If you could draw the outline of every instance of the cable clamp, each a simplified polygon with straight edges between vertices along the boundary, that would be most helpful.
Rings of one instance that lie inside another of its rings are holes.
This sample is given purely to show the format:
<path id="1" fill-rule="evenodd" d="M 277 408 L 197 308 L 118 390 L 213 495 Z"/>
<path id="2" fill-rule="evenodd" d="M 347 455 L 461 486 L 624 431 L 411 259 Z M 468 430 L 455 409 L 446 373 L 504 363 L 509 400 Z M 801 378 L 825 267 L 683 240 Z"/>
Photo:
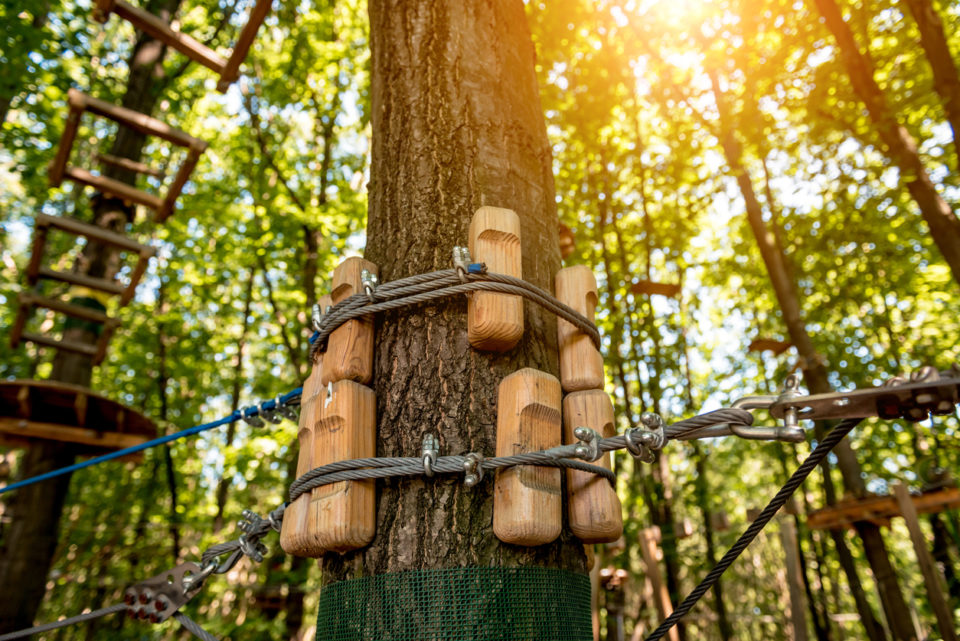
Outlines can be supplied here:
<path id="1" fill-rule="evenodd" d="M 377 275 L 365 269 L 361 271 L 361 283 L 364 291 L 370 303 L 375 303 L 375 295 L 376 289 L 379 284 L 379 281 Z"/>
<path id="2" fill-rule="evenodd" d="M 259 408 L 255 406 L 253 407 L 249 407 L 241 408 L 240 413 L 242 419 L 249 425 L 256 428 L 263 427 L 265 424 L 262 418 L 257 415 Z"/>
<path id="3" fill-rule="evenodd" d="M 641 422 L 644 427 L 631 429 L 625 433 L 626 446 L 629 452 L 635 459 L 645 463 L 652 463 L 655 459 L 654 451 L 662 449 L 666 442 L 663 419 L 657 414 L 648 412 L 641 415 Z"/>
<path id="4" fill-rule="evenodd" d="M 275 425 L 282 423 L 283 418 L 276 409 L 276 404 L 274 408 L 266 408 L 266 402 L 261 402 L 258 407 L 258 414 L 266 421 Z"/>
<path id="5" fill-rule="evenodd" d="M 452 251 L 453 264 L 461 283 L 467 283 L 467 276 L 472 259 L 470 255 L 468 247 L 459 246 L 455 246 Z"/>
<path id="6" fill-rule="evenodd" d="M 436 463 L 439 452 L 439 443 L 436 437 L 429 433 L 424 436 L 422 447 L 422 459 L 425 476 L 432 478 L 434 475 L 433 467 Z"/>
<path id="7" fill-rule="evenodd" d="M 285 418 L 296 423 L 298 420 L 298 412 L 290 405 L 281 401 L 281 395 L 278 394 L 274 399 L 275 407 L 275 411 Z"/>
<path id="8" fill-rule="evenodd" d="M 158 575 L 137 583 L 127 588 L 124 593 L 124 602 L 127 607 L 127 613 L 133 618 L 148 620 L 152 623 L 159 623 L 166 620 L 196 595 L 204 580 L 210 573 L 195 563 L 188 562 L 179 565 Z"/>
<path id="9" fill-rule="evenodd" d="M 598 460 L 603 454 L 600 450 L 600 443 L 601 437 L 598 432 L 590 428 L 583 426 L 579 426 L 574 429 L 574 435 L 579 441 L 574 451 L 574 457 L 591 462 Z"/>
<path id="10" fill-rule="evenodd" d="M 465 472 L 464 483 L 467 487 L 474 487 L 483 479 L 484 475 L 483 465 L 484 457 L 481 453 L 471 452 L 465 456 L 463 467 Z"/>

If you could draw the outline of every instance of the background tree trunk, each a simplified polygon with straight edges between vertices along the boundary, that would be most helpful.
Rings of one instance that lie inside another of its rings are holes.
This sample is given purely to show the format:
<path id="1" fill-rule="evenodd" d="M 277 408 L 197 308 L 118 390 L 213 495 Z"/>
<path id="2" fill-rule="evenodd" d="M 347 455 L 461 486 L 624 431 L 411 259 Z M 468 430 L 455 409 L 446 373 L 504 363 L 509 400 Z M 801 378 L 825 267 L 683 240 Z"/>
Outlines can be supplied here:
<path id="1" fill-rule="evenodd" d="M 468 224 L 476 209 L 485 204 L 513 209 L 522 220 L 523 278 L 549 291 L 560 265 L 551 159 L 534 71 L 534 52 L 521 1 L 375 0 L 369 4 L 372 56 L 372 108 L 373 142 L 366 258 L 378 264 L 382 282 L 451 266 L 451 247 L 466 244 Z M 525 304 L 525 335 L 517 347 L 502 354 L 474 351 L 467 342 L 464 298 L 379 316 L 376 328 L 375 388 L 378 407 L 378 456 L 418 456 L 425 432 L 438 433 L 441 453 L 494 452 L 497 388 L 503 377 L 525 366 L 557 374 L 556 318 Z M 501 544 L 492 533 L 492 478 L 471 489 L 454 480 L 389 480 L 379 484 L 376 539 L 361 551 L 323 557 L 324 582 L 407 570 L 476 566 L 552 566 L 586 574 L 583 547 L 566 529 L 555 543 L 529 548 Z"/>
<path id="2" fill-rule="evenodd" d="M 70 481 L 69 474 L 18 490 L 10 504 L 11 524 L 0 555 L 0 634 L 30 626 L 42 600 L 58 537 L 59 523 Z M 162 43 L 141 34 L 128 63 L 130 71 L 127 90 L 121 104 L 142 113 L 151 114 L 158 99 L 163 77 L 162 61 L 166 50 Z M 24 454 L 20 467 L 20 478 L 27 478 L 74 463 L 74 446 L 66 443 L 38 441 Z M 91 359 L 84 355 L 58 351 L 53 364 L 52 379 L 89 387 L 93 368 Z M 116 274 L 116 253 L 109 248 L 90 241 L 77 268 L 88 275 L 110 278 Z M 123 232 L 134 212 L 118 200 L 94 197 L 94 223 L 114 231 Z M 139 160 L 145 139 L 141 133 L 120 126 L 111 150 L 112 155 Z M 179 5 L 180 0 L 154 0 L 145 7 L 168 21 Z M 76 342 L 94 345 L 98 337 L 86 328 L 66 330 L 64 338 Z M 135 177 L 131 172 L 115 170 L 104 173 L 132 184 Z"/>
<path id="3" fill-rule="evenodd" d="M 915 141 L 905 127 L 897 120 L 896 115 L 889 106 L 881 89 L 874 78 L 873 66 L 868 56 L 861 52 L 848 25 L 844 20 L 838 6 L 834 0 L 813 0 L 827 26 L 837 40 L 842 59 L 856 94 L 865 105 L 874 124 L 878 136 L 886 148 L 889 158 L 897 166 L 910 194 L 920 209 L 922 215 L 929 227 L 931 235 L 950 268 L 956 281 L 960 284 L 960 220 L 937 191 L 924 166 Z"/>

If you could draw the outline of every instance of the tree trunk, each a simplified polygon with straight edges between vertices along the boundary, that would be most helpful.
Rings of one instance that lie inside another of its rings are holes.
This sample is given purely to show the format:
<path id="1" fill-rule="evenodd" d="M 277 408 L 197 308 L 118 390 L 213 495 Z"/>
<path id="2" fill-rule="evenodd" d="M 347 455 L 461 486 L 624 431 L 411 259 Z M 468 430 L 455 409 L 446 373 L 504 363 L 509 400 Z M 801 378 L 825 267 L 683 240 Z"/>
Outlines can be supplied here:
<path id="1" fill-rule="evenodd" d="M 957 141 L 960 134 L 960 76 L 951 53 L 941 18 L 930 0 L 904 0 L 917 25 L 920 36 L 920 41 L 933 73 L 934 87 L 939 95 L 948 121 L 951 127 L 958 164 L 960 164 L 960 146 Z"/>
<path id="2" fill-rule="evenodd" d="M 451 266 L 451 247 L 466 244 L 469 221 L 477 208 L 486 204 L 515 210 L 522 221 L 523 278 L 549 291 L 560 264 L 551 159 L 534 71 L 534 52 L 521 0 L 455 2 L 451 0 L 373 0 L 369 5 L 372 54 L 372 110 L 373 142 L 366 258 L 378 264 L 382 282 Z M 377 396 L 378 456 L 418 456 L 425 432 L 439 434 L 441 453 L 458 454 L 475 451 L 489 455 L 494 451 L 497 389 L 501 378 L 525 366 L 557 374 L 556 318 L 529 304 L 525 305 L 525 335 L 517 347 L 501 354 L 472 350 L 467 342 L 464 298 L 455 298 L 433 305 L 408 308 L 378 317 L 374 388 Z M 492 478 L 470 489 L 458 479 L 379 481 L 376 536 L 369 547 L 342 555 L 328 554 L 321 560 L 326 585 L 320 595 L 321 607 L 336 595 L 337 582 L 356 577 L 389 574 L 401 582 L 405 571 L 479 566 L 488 569 L 523 566 L 559 568 L 562 576 L 588 584 L 583 547 L 567 530 L 553 543 L 530 548 L 501 544 L 492 533 Z M 364 600 L 362 612 L 348 613 L 367 639 L 397 631 L 380 622 L 385 610 L 422 595 L 400 586 L 387 601 Z M 487 593 L 483 607 L 509 615 L 524 603 L 536 603 L 539 610 L 555 608 L 538 589 L 508 600 L 501 592 Z M 403 615 L 415 629 L 419 621 L 439 619 L 441 613 L 421 604 Z M 572 597 L 587 616 L 582 639 L 591 639 L 589 589 Z M 324 620 L 319 621 L 318 638 L 325 638 Z M 504 586 L 510 586 L 509 573 L 500 573 Z M 443 607 L 442 602 L 424 597 L 423 602 Z"/>
<path id="3" fill-rule="evenodd" d="M 831 391 L 824 359 L 816 351 L 804 322 L 796 286 L 790 277 L 784 252 L 763 220 L 763 213 L 750 177 L 742 163 L 742 148 L 731 127 L 727 107 L 720 90 L 716 72 L 711 70 L 709 74 L 720 118 L 720 140 L 727 162 L 744 198 L 747 216 L 769 276 L 790 338 L 798 351 L 805 381 L 811 393 L 826 393 Z M 907 641 L 915 638 L 909 614 L 878 527 L 870 523 L 859 523 L 857 527 L 881 595 L 885 613 L 895 639 Z M 858 497 L 865 494 L 864 483 L 860 475 L 860 466 L 848 441 L 843 439 L 834 449 L 846 488 Z M 869 631 L 875 618 L 871 610 L 860 610 L 861 619 Z M 852 587 L 860 582 L 856 574 L 848 571 L 848 579 Z M 866 605 L 866 601 L 857 598 L 858 609 Z M 834 537 L 837 546 L 845 545 L 840 537 Z M 829 483 L 829 474 L 825 474 L 825 483 Z M 844 564 L 845 571 L 853 566 Z"/>
<path id="4" fill-rule="evenodd" d="M 932 237 L 950 268 L 956 281 L 960 284 L 960 221 L 945 200 L 939 195 L 924 166 L 915 141 L 908 131 L 897 119 L 875 79 L 872 62 L 859 48 L 851 30 L 845 21 L 835 0 L 813 0 L 827 26 L 836 38 L 843 61 L 855 92 L 865 106 L 891 161 L 897 166 L 910 194 L 920 209 L 922 215 L 929 227 Z"/>
<path id="5" fill-rule="evenodd" d="M 709 491 L 706 477 L 707 471 L 706 456 L 700 443 L 692 441 L 696 467 L 695 488 L 695 495 L 703 520 L 703 533 L 705 541 L 705 556 L 706 566 L 713 568 L 716 564 L 716 554 L 712 523 L 712 512 L 709 505 Z M 724 641 L 728 641 L 733 638 L 733 628 L 727 614 L 725 602 L 723 597 L 722 582 L 718 579 L 713 587 L 714 607 L 717 617 L 717 625 L 720 638 Z"/>
<path id="6" fill-rule="evenodd" d="M 59 523 L 70 480 L 69 474 L 24 488 L 15 494 L 9 506 L 12 520 L 0 557 L 0 634 L 30 626 L 42 600 L 58 537 Z M 130 72 L 123 106 L 150 115 L 159 96 L 155 88 L 163 78 L 161 65 L 166 49 L 161 43 L 141 34 L 128 63 Z M 19 478 L 27 478 L 74 463 L 74 446 L 67 443 L 39 441 L 29 448 L 22 460 Z M 80 354 L 58 352 L 53 362 L 52 379 L 89 387 L 93 367 L 91 358 Z M 77 266 L 78 270 L 93 276 L 112 278 L 117 268 L 116 252 L 95 242 L 89 242 Z M 122 231 L 134 212 L 117 200 L 94 197 L 94 223 L 114 231 Z M 112 155 L 139 160 L 144 140 L 143 134 L 120 126 L 111 150 Z M 146 8 L 168 20 L 178 7 L 180 0 L 153 0 Z M 64 331 L 64 339 L 94 345 L 98 336 L 81 327 Z M 132 183 L 135 176 L 130 172 L 115 170 L 104 172 L 114 178 Z"/>

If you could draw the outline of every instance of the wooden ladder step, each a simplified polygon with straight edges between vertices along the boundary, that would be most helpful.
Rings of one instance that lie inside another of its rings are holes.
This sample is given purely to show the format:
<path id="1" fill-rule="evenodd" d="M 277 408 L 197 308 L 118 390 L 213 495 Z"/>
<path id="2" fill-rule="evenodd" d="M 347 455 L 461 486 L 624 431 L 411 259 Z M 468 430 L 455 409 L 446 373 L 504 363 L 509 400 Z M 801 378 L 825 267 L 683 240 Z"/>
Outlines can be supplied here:
<path id="1" fill-rule="evenodd" d="M 31 332 L 23 332 L 21 336 L 22 340 L 41 345 L 69 351 L 93 357 L 97 355 L 98 350 L 96 346 L 72 341 L 63 341 L 40 334 Z"/>
<path id="2" fill-rule="evenodd" d="M 93 158 L 95 162 L 106 165 L 130 171 L 147 175 L 161 180 L 165 177 L 165 173 L 161 170 L 150 167 L 144 163 L 120 157 L 114 156 L 110 154 L 96 152 Z"/>
<path id="3" fill-rule="evenodd" d="M 67 302 L 42 296 L 32 293 L 20 293 L 19 298 L 20 304 L 32 307 L 38 307 L 48 309 L 59 312 L 71 317 L 98 323 L 106 324 L 119 322 L 99 310 L 79 305 L 74 305 Z"/>
<path id="4" fill-rule="evenodd" d="M 36 277 L 51 280 L 55 280 L 83 287 L 86 287 L 114 295 L 121 295 L 125 292 L 126 288 L 118 283 L 107 279 L 93 277 L 78 273 L 57 271 L 46 267 L 39 267 Z"/>
<path id="5" fill-rule="evenodd" d="M 113 246 L 123 250 L 141 255 L 152 256 L 156 253 L 156 249 L 148 245 L 144 245 L 118 233 L 68 217 L 52 216 L 40 213 L 36 217 L 36 227 L 53 227 L 74 235 L 81 236 L 104 244 Z"/>
<path id="6" fill-rule="evenodd" d="M 128 201 L 146 206 L 156 211 L 163 207 L 163 200 L 157 196 L 138 189 L 120 181 L 104 176 L 96 175 L 84 169 L 75 167 L 67 167 L 64 171 L 65 177 L 81 184 L 91 186 L 103 193 Z"/>

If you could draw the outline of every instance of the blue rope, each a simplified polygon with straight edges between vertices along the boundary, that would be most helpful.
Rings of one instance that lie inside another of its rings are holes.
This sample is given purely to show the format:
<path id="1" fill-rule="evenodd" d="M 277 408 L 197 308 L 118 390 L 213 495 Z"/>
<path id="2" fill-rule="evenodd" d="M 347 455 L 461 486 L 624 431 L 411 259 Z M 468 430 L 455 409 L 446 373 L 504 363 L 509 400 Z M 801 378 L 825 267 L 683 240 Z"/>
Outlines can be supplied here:
<path id="1" fill-rule="evenodd" d="M 128 455 L 190 436 L 246 418 L 259 415 L 261 407 L 266 410 L 277 409 L 277 400 L 271 399 L 257 406 L 240 409 L 221 419 L 189 428 L 133 446 L 119 450 L 16 482 L 0 489 L 0 495 L 23 487 L 71 473 Z M 285 405 L 302 395 L 302 387 L 296 389 L 280 397 L 279 401 L 281 405 Z"/>

